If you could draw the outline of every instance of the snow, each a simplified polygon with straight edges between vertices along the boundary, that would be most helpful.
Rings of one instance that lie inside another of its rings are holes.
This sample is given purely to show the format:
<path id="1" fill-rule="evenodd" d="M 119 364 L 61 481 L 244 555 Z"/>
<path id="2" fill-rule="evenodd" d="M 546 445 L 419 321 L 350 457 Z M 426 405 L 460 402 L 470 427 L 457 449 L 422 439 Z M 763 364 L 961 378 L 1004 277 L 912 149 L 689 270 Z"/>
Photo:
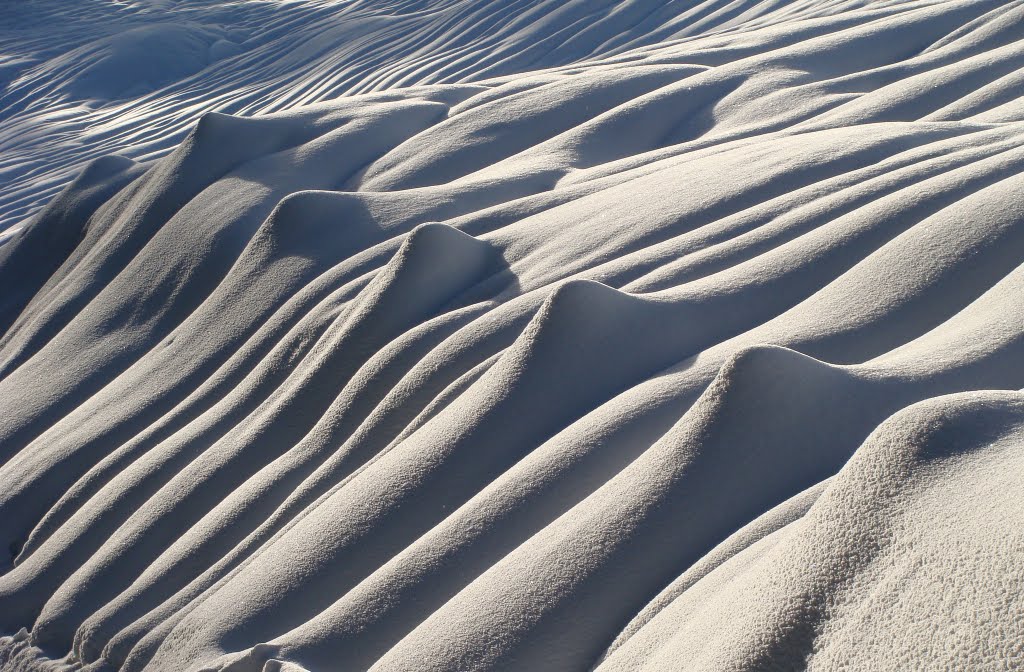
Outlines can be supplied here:
<path id="1" fill-rule="evenodd" d="M 1024 476 L 1024 122 L 1019 71 L 1024 59 L 1024 3 L 989 0 L 708 0 L 701 2 L 502 0 L 67 2 L 40 0 L 5 5 L 0 35 L 0 610 L 0 669 L 113 671 L 553 670 L 1024 669 Z"/>

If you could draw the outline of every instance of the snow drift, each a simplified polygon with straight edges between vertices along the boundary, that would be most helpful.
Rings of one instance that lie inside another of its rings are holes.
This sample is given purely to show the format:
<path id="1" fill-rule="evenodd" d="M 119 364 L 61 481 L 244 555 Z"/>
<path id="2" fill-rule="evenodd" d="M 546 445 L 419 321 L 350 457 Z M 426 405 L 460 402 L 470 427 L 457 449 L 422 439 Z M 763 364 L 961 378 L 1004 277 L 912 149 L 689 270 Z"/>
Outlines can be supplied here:
<path id="1" fill-rule="evenodd" d="M 125 4 L 113 22 L 99 9 L 19 8 L 21 59 L 5 64 L 3 217 L 15 229 L 0 249 L 0 667 L 6 670 L 513 670 L 1020 669 L 1024 658 L 1024 232 L 1024 3 L 989 0 L 681 3 L 442 0 L 353 3 Z M 67 32 L 61 53 L 40 41 L 46 19 Z M 145 54 L 141 44 L 157 44 L 191 59 Z"/>

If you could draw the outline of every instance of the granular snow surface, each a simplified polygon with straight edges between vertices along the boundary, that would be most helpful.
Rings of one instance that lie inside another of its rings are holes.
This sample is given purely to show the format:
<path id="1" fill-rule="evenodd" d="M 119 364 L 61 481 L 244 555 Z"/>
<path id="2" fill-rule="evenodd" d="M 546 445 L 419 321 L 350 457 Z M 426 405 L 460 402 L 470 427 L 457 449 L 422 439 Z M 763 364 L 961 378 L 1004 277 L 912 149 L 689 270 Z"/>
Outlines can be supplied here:
<path id="1" fill-rule="evenodd" d="M 250 0 L 16 0 L 0 7 L 0 671 L 17 671 L 728 672 L 1024 669 L 1024 117 L 1024 0 Z"/>

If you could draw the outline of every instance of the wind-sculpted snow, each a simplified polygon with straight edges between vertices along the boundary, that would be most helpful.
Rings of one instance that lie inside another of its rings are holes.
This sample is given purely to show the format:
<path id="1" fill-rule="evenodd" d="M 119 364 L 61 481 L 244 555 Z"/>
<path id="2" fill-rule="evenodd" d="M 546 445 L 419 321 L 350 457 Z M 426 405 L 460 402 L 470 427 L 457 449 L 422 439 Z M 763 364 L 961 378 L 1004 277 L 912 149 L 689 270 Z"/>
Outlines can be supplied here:
<path id="1" fill-rule="evenodd" d="M 1024 1 L 911 2 L 354 2 L 134 5 L 24 4 L 15 53 L 5 61 L 3 212 L 19 228 L 0 249 L 0 669 L 299 671 L 306 670 L 835 670 L 1024 668 L 1024 241 Z M 92 162 L 36 215 L 24 218 L 86 160 Z M 155 43 L 196 57 L 167 60 Z M 42 40 L 47 20 L 66 44 Z"/>

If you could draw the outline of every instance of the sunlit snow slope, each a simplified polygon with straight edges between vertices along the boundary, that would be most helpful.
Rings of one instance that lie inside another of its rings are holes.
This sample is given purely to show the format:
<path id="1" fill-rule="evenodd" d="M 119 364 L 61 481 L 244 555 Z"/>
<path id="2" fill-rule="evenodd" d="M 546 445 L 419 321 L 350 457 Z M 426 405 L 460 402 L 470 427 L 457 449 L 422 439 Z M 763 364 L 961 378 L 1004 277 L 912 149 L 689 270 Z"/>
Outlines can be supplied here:
<path id="1" fill-rule="evenodd" d="M 1024 1 L 426 0 L 383 2 L 113 3 L 21 2 L 0 59 L 0 209 L 10 233 L 0 257 L 0 670 L 505 671 L 1015 670 L 1024 668 L 1024 352 Z"/>

